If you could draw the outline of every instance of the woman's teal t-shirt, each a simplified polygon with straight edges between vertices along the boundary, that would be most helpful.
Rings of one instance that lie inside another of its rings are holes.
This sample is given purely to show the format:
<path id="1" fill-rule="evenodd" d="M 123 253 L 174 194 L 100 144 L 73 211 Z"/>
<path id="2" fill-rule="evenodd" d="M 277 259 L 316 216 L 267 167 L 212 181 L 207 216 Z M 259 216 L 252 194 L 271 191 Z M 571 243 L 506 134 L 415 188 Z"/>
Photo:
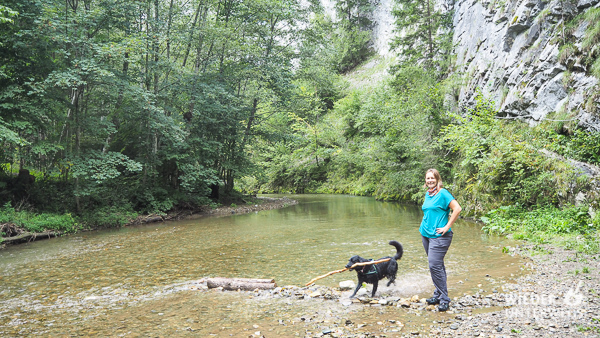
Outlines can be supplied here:
<path id="1" fill-rule="evenodd" d="M 450 211 L 449 204 L 455 198 L 446 189 L 442 188 L 438 193 L 431 197 L 426 191 L 425 196 L 425 200 L 422 206 L 424 216 L 419 229 L 420 233 L 425 237 L 430 238 L 436 238 L 442 235 L 436 232 L 436 228 L 441 228 L 447 225 Z M 447 230 L 451 232 L 451 229 Z"/>

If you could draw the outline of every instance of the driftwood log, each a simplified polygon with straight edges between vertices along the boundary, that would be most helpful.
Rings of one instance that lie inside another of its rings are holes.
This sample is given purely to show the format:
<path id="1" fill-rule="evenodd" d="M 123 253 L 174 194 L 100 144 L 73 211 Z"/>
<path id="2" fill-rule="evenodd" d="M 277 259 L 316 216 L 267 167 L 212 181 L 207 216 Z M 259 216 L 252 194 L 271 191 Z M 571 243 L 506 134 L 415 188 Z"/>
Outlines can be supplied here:
<path id="1" fill-rule="evenodd" d="M 29 242 L 37 239 L 46 238 L 56 237 L 61 235 L 61 232 L 45 231 L 47 232 L 36 233 L 28 232 L 24 232 L 16 236 L 8 237 L 3 238 L 3 243 L 10 244 L 18 243 L 23 242 Z"/>
<path id="2" fill-rule="evenodd" d="M 217 277 L 215 278 L 207 278 L 207 284 L 208 288 L 216 288 L 221 287 L 225 290 L 233 291 L 238 290 L 244 290 L 267 289 L 273 289 L 277 286 L 274 279 L 262 279 L 240 278 L 227 278 Z"/>
<path id="3" fill-rule="evenodd" d="M 338 270 L 332 271 L 324 275 L 313 278 L 312 280 L 305 284 L 305 286 L 307 286 L 313 283 L 318 280 L 329 276 L 338 273 L 346 271 L 350 269 L 354 269 L 356 267 L 370 265 L 382 263 L 391 260 L 391 258 L 380 259 L 382 260 L 364 262 L 360 263 L 356 263 L 349 268 L 345 268 Z"/>

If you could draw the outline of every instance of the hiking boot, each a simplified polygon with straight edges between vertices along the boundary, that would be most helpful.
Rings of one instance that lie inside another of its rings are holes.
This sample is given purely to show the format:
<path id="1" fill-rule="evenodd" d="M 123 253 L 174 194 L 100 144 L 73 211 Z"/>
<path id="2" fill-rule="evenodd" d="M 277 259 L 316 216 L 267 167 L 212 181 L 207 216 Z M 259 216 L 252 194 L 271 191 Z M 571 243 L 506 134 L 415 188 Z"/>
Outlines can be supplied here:
<path id="1" fill-rule="evenodd" d="M 449 303 L 447 303 L 443 302 L 445 303 L 440 303 L 440 305 L 438 307 L 438 311 L 440 312 L 444 312 L 448 310 L 449 308 Z"/>
<path id="2" fill-rule="evenodd" d="M 435 305 L 440 303 L 440 300 L 439 299 L 435 297 L 430 297 L 432 298 L 426 299 L 427 304 L 431 305 Z"/>

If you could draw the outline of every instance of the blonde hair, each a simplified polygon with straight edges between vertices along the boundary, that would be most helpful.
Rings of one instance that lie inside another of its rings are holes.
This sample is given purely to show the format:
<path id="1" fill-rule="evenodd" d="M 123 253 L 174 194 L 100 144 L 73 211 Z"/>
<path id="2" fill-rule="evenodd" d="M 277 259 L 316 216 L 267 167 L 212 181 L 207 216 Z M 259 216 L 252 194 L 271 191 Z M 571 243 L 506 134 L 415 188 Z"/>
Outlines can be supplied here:
<path id="1" fill-rule="evenodd" d="M 442 188 L 443 186 L 441 176 L 438 170 L 431 168 L 426 171 L 426 176 L 428 172 L 433 174 L 435 179 L 436 179 L 437 184 L 437 188 L 438 190 Z M 424 187 L 427 187 L 426 183 L 425 185 L 424 183 Z"/>

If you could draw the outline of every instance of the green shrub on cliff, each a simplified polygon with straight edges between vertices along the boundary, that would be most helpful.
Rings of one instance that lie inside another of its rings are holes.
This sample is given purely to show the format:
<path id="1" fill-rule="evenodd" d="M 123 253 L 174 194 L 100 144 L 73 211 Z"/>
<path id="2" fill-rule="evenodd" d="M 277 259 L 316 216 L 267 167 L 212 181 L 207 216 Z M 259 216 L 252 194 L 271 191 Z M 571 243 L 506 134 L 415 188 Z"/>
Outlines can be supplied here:
<path id="1" fill-rule="evenodd" d="M 565 162 L 557 161 L 540 152 L 527 141 L 530 137 L 528 127 L 495 119 L 496 111 L 493 103 L 479 95 L 476 106 L 463 114 L 455 116 L 455 122 L 443 129 L 443 138 L 446 146 L 454 153 L 453 178 L 453 185 L 455 196 L 464 202 L 466 214 L 480 215 L 489 210 L 505 205 L 518 205 L 525 207 L 547 205 L 557 205 L 565 201 L 576 181 L 576 171 Z"/>

